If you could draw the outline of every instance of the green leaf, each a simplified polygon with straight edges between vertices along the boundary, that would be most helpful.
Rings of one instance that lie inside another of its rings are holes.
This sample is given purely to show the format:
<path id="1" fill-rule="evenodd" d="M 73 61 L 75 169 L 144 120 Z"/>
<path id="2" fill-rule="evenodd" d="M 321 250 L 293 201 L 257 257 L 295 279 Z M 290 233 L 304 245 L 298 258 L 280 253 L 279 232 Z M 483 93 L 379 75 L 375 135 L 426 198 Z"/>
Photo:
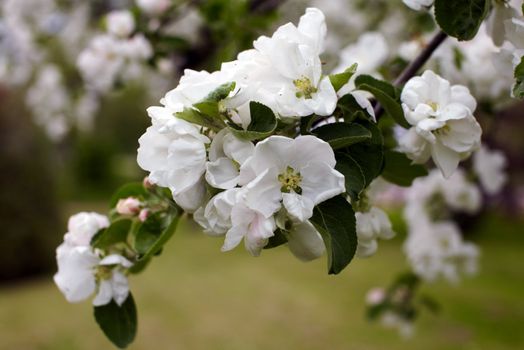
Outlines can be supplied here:
<path id="1" fill-rule="evenodd" d="M 350 197 L 353 202 L 357 202 L 361 193 L 366 187 L 366 180 L 362 170 L 357 162 L 348 154 L 337 152 L 335 154 L 337 163 L 335 169 L 344 175 L 345 179 L 345 183 L 346 191 Z"/>
<path id="2" fill-rule="evenodd" d="M 138 244 L 143 253 L 139 260 L 140 261 L 147 260 L 160 252 L 165 244 L 167 243 L 174 233 L 178 224 L 180 216 L 176 213 L 169 214 L 163 219 L 164 223 L 162 225 L 163 229 L 156 239 L 152 236 L 156 235 L 156 231 L 148 231 L 145 227 L 142 233 L 139 229 L 135 238 L 135 246 Z M 145 226 L 151 228 L 154 226 L 157 230 L 156 224 L 151 223 L 150 225 Z"/>
<path id="3" fill-rule="evenodd" d="M 386 112 L 393 117 L 394 120 L 400 125 L 405 128 L 409 128 L 410 124 L 406 121 L 402 107 L 399 98 L 400 98 L 400 94 L 394 86 L 384 81 L 379 80 L 367 75 L 361 75 L 356 78 L 355 82 L 357 89 L 367 91 L 373 94 L 380 103 Z"/>
<path id="4" fill-rule="evenodd" d="M 384 168 L 382 175 L 386 180 L 397 185 L 407 187 L 411 186 L 414 179 L 418 177 L 427 176 L 428 172 L 424 166 L 416 164 L 412 164 L 411 160 L 407 158 L 405 154 L 392 151 L 387 151 L 384 156 Z"/>
<path id="5" fill-rule="evenodd" d="M 513 93 L 514 97 L 521 99 L 524 98 L 524 57 L 522 57 L 520 62 L 516 67 L 514 72 L 514 76 L 516 80 L 515 84 L 513 88 Z"/>
<path id="6" fill-rule="evenodd" d="M 265 249 L 272 249 L 287 243 L 288 241 L 286 237 L 281 231 L 280 229 L 277 229 L 274 236 L 270 237 L 267 244 L 264 248 Z"/>
<path id="7" fill-rule="evenodd" d="M 374 118 L 368 113 L 366 109 L 362 108 L 358 103 L 355 98 L 352 94 L 347 94 L 340 98 L 337 104 L 337 108 L 334 114 L 341 116 L 347 122 L 351 122 L 359 118 L 367 120 L 373 120 Z"/>
<path id="8" fill-rule="evenodd" d="M 110 207 L 113 208 L 115 207 L 120 199 L 124 199 L 130 197 L 135 197 L 140 199 L 144 199 L 148 194 L 147 190 L 143 186 L 142 182 L 135 182 L 129 183 L 124 185 L 117 190 L 111 198 L 110 203 Z"/>
<path id="9" fill-rule="evenodd" d="M 482 22 L 486 17 L 489 11 L 491 2 L 490 0 L 435 0 L 435 14 L 437 22 L 443 31 L 447 34 L 460 40 L 469 40 L 476 36 Z"/>
<path id="10" fill-rule="evenodd" d="M 330 81 L 336 91 L 339 91 L 344 85 L 348 83 L 348 82 L 356 72 L 358 65 L 357 63 L 354 63 L 351 67 L 347 68 L 344 72 L 336 74 L 333 74 L 329 76 Z"/>
<path id="11" fill-rule="evenodd" d="M 171 216 L 161 212 L 159 212 L 149 216 L 142 224 L 141 224 L 136 233 L 134 246 L 137 252 L 141 255 L 143 255 L 147 253 L 155 243 L 161 235 L 164 230 L 169 226 L 171 220 Z"/>
<path id="12" fill-rule="evenodd" d="M 342 122 L 336 123 L 327 124 L 313 130 L 312 132 L 321 139 L 329 143 L 331 147 L 335 150 L 347 147 L 351 145 L 371 139 L 371 132 L 364 127 L 356 123 L 349 123 Z"/>
<path id="13" fill-rule="evenodd" d="M 132 220 L 128 219 L 121 219 L 111 223 L 111 225 L 104 230 L 102 230 L 94 236 L 91 242 L 91 246 L 102 249 L 110 246 L 114 244 L 127 241 L 127 238 L 132 225 Z"/>
<path id="14" fill-rule="evenodd" d="M 314 208 L 313 216 L 310 221 L 321 235 L 325 243 L 328 256 L 328 270 L 329 274 L 338 274 L 350 263 L 356 251 L 357 244 L 356 225 L 355 214 L 349 202 L 342 196 L 337 196 L 321 203 Z"/>
<path id="15" fill-rule="evenodd" d="M 359 120 L 358 123 L 367 128 L 371 133 L 372 137 L 367 141 L 352 145 L 342 151 L 350 156 L 359 166 L 366 180 L 366 187 L 377 177 L 381 174 L 384 165 L 384 161 L 383 138 L 381 132 L 375 123 L 362 120 Z"/>
<path id="16" fill-rule="evenodd" d="M 229 82 L 221 85 L 214 90 L 205 97 L 202 102 L 218 102 L 228 97 L 231 92 L 235 89 L 236 83 L 234 82 Z"/>
<path id="17" fill-rule="evenodd" d="M 252 101 L 250 104 L 251 121 L 246 131 L 241 126 L 230 123 L 228 125 L 232 133 L 239 138 L 247 140 L 256 140 L 264 138 L 271 135 L 277 126 L 277 120 L 272 110 L 268 107 L 260 103 Z"/>
<path id="18" fill-rule="evenodd" d="M 196 109 L 191 107 L 186 107 L 183 111 L 176 113 L 176 117 L 184 120 L 191 123 L 210 128 L 217 131 L 225 127 L 224 122 L 219 118 L 212 114 L 210 115 L 203 113 Z M 205 108 L 206 111 L 209 112 L 212 104 L 217 102 L 202 102 L 195 105 L 199 105 Z M 216 107 L 218 112 L 218 105 L 217 107 Z"/>
<path id="19" fill-rule="evenodd" d="M 124 303 L 120 306 L 113 300 L 108 304 L 101 306 L 94 307 L 94 314 L 96 321 L 109 340 L 119 348 L 126 348 L 135 339 L 137 328 L 137 315 L 136 308 L 133 297 L 130 293 Z"/>

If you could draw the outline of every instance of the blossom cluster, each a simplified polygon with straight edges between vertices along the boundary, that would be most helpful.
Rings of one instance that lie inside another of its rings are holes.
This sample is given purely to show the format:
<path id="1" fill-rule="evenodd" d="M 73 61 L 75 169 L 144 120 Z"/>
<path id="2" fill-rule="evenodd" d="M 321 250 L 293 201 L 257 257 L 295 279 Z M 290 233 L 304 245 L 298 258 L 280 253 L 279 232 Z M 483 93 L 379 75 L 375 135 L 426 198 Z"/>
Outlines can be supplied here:
<path id="1" fill-rule="evenodd" d="M 138 33 L 134 35 L 135 25 L 135 20 L 131 12 L 127 10 L 119 10 L 109 13 L 106 17 L 106 28 L 107 32 L 93 37 L 85 50 L 80 53 L 77 60 L 77 65 L 82 76 L 90 88 L 96 91 L 105 92 L 112 88 L 119 81 L 136 79 L 141 73 L 141 64 L 152 56 L 153 52 L 150 44 L 143 34 Z"/>
<path id="2" fill-rule="evenodd" d="M 132 266 L 132 262 L 120 254 L 106 252 L 92 247 L 91 242 L 93 238 L 97 233 L 110 225 L 109 217 L 94 213 L 81 212 L 71 217 L 68 224 L 68 231 L 64 236 L 64 241 L 57 249 L 56 254 L 58 270 L 54 277 L 54 281 L 69 302 L 80 302 L 95 294 L 93 301 L 94 306 L 104 305 L 114 300 L 119 306 L 125 301 L 129 293 L 128 281 L 126 275 L 128 269 Z"/>
<path id="3" fill-rule="evenodd" d="M 326 33 L 323 13 L 311 7 L 300 20 L 298 27 L 288 24 L 281 27 L 270 37 L 261 37 L 254 42 L 254 49 L 239 53 L 237 60 L 223 64 L 221 70 L 211 73 L 187 70 L 177 86 L 162 99 L 163 107 L 149 107 L 148 112 L 153 124 L 139 140 L 138 163 L 145 170 L 150 171 L 149 181 L 172 190 L 174 201 L 185 210 L 194 214 L 194 219 L 211 235 L 226 235 L 222 250 L 231 250 L 244 239 L 246 250 L 257 256 L 277 230 L 285 234 L 290 250 L 301 259 L 309 260 L 320 256 L 324 250 L 324 244 L 319 234 L 307 220 L 313 215 L 314 206 L 345 191 L 344 176 L 334 169 L 336 163 L 333 150 L 328 143 L 312 135 L 299 136 L 294 138 L 283 135 L 272 135 L 256 143 L 247 136 L 254 121 L 254 107 L 262 105 L 269 107 L 270 114 L 276 114 L 282 123 L 292 125 L 298 118 L 312 115 L 329 116 L 336 107 L 337 95 L 328 77 L 323 75 L 320 58 Z M 232 83 L 234 87 L 218 102 L 218 108 L 224 119 L 215 119 L 204 127 L 183 119 L 183 114 L 195 110 L 196 106 L 222 87 Z"/>

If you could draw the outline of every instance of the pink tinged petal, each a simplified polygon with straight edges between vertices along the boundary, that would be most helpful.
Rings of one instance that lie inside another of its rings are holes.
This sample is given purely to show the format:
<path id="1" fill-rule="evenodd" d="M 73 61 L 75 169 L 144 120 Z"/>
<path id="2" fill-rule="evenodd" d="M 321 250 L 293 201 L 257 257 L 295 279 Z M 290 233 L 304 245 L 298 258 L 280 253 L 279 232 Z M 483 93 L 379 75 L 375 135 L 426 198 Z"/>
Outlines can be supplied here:
<path id="1" fill-rule="evenodd" d="M 281 185 L 277 178 L 278 174 L 275 168 L 269 168 L 246 186 L 246 191 L 244 199 L 247 206 L 253 210 L 260 212 L 267 218 L 271 216 L 281 208 L 281 202 L 282 198 L 281 189 Z"/>
<path id="2" fill-rule="evenodd" d="M 457 168 L 460 161 L 460 154 L 450 149 L 441 143 L 438 141 L 432 145 L 432 156 L 433 160 L 440 170 L 445 178 L 449 178 L 454 172 Z"/>
<path id="3" fill-rule="evenodd" d="M 205 176 L 206 180 L 212 187 L 220 189 L 229 189 L 233 188 L 237 185 L 239 173 L 238 169 L 235 165 L 230 159 L 226 158 L 220 158 L 213 162 L 208 162 L 206 165 L 206 172 Z"/>
<path id="4" fill-rule="evenodd" d="M 311 162 L 306 167 L 298 169 L 302 176 L 302 180 L 300 186 L 302 190 L 301 196 L 309 199 L 316 205 L 337 195 L 345 192 L 345 180 L 343 175 L 325 163 L 317 162 Z"/>
<path id="5" fill-rule="evenodd" d="M 310 261 L 321 257 L 325 251 L 325 245 L 323 239 L 311 223 L 307 221 L 302 223 L 294 225 L 292 230 L 287 234 L 288 243 L 288 247 L 295 257 L 302 261 Z"/>
<path id="6" fill-rule="evenodd" d="M 292 192 L 290 193 L 283 193 L 282 196 L 283 200 L 283 204 L 290 216 L 302 222 L 308 220 L 313 214 L 314 203 L 310 198 L 304 197 L 298 194 Z"/>

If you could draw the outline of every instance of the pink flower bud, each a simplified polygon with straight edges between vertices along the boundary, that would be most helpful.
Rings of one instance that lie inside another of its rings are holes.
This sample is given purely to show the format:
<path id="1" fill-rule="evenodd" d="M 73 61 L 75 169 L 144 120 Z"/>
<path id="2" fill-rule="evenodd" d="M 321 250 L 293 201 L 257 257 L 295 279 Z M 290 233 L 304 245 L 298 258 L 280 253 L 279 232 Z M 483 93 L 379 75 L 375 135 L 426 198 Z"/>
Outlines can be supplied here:
<path id="1" fill-rule="evenodd" d="M 116 210 L 118 214 L 123 215 L 135 215 L 139 213 L 140 211 L 141 202 L 137 199 L 133 197 L 127 197 L 129 198 L 119 200 L 116 206 Z"/>
<path id="2" fill-rule="evenodd" d="M 152 183 L 149 179 L 150 178 L 146 176 L 143 180 L 143 185 L 145 189 L 150 189 L 154 187 L 156 185 Z"/>
<path id="3" fill-rule="evenodd" d="M 366 296 L 366 303 L 371 306 L 373 306 L 379 304 L 383 302 L 386 296 L 385 292 L 383 288 L 374 288 L 370 290 L 369 290 Z"/>
<path id="4" fill-rule="evenodd" d="M 148 218 L 150 213 L 149 209 L 142 209 L 139 214 L 138 217 L 141 222 L 143 222 Z"/>

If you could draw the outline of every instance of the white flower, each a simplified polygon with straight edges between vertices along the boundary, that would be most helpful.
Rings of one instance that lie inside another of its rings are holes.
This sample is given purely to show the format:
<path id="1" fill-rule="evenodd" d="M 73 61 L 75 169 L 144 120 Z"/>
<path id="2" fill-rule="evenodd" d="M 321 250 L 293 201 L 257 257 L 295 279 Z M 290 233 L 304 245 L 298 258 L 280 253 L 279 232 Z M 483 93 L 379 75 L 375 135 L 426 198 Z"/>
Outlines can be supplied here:
<path id="1" fill-rule="evenodd" d="M 123 38 L 128 37 L 133 31 L 135 27 L 135 22 L 133 16 L 130 11 L 124 10 L 117 10 L 109 13 L 106 18 L 107 26 L 107 30 L 110 34 Z"/>
<path id="2" fill-rule="evenodd" d="M 68 223 L 68 231 L 64 237 L 64 241 L 71 246 L 82 246 L 89 247 L 91 240 L 96 233 L 102 229 L 108 227 L 110 224 L 109 220 L 106 216 L 92 212 L 81 212 L 70 217 Z"/>
<path id="3" fill-rule="evenodd" d="M 409 189 L 406 194 L 406 204 L 404 215 L 410 227 L 414 230 L 418 227 L 447 216 L 449 209 L 465 212 L 472 214 L 478 211 L 482 203 L 482 196 L 477 186 L 467 180 L 464 172 L 460 169 L 452 175 L 449 179 L 445 179 L 439 171 L 434 168 L 427 177 L 417 178 Z"/>
<path id="4" fill-rule="evenodd" d="M 156 125 L 155 119 L 160 120 L 169 112 L 166 108 L 158 107 L 150 107 L 148 111 L 153 120 L 154 125 L 148 128 L 145 134 L 140 137 L 137 161 L 141 168 L 150 172 L 149 178 L 151 182 L 170 189 L 176 202 L 185 209 L 192 211 L 198 207 L 205 188 L 201 179 L 205 172 L 206 158 L 206 145 L 210 140 L 200 133 L 198 128 L 194 125 L 171 115 L 171 119 L 162 126 Z"/>
<path id="5" fill-rule="evenodd" d="M 467 243 L 463 241 L 459 230 L 453 222 L 440 222 L 435 224 L 420 225 L 415 228 L 411 229 L 404 246 L 404 250 L 415 273 L 426 280 L 433 281 L 440 277 L 444 278 L 451 282 L 458 282 L 460 272 L 470 276 L 477 272 L 477 260 L 479 253 L 478 248 L 471 243 Z"/>
<path id="6" fill-rule="evenodd" d="M 129 198 L 120 199 L 117 203 L 116 208 L 116 212 L 121 215 L 135 215 L 139 213 L 142 204 L 137 198 L 131 197 L 127 197 Z"/>
<path id="7" fill-rule="evenodd" d="M 504 170 L 507 162 L 504 154 L 500 151 L 492 151 L 485 147 L 481 147 L 473 156 L 473 167 L 486 193 L 493 195 L 499 192 L 507 181 L 507 175 Z"/>
<path id="8" fill-rule="evenodd" d="M 143 34 L 136 34 L 131 38 L 122 42 L 121 45 L 121 50 L 120 54 L 125 57 L 132 60 L 141 60 L 143 61 L 149 59 L 153 54 L 153 50 L 149 42 Z"/>
<path id="9" fill-rule="evenodd" d="M 92 250 L 89 246 L 70 247 L 66 242 L 58 247 L 56 256 L 58 267 L 58 271 L 54 276 L 54 281 L 69 302 L 79 302 L 85 300 L 95 292 L 96 288 L 96 281 L 94 275 L 94 271 L 100 260 L 96 254 Z"/>
<path id="10" fill-rule="evenodd" d="M 119 271 L 120 267 L 127 268 L 132 266 L 131 262 L 119 255 L 111 255 L 101 260 L 95 252 L 88 246 L 71 246 L 66 242 L 57 248 L 57 259 L 58 271 L 54 277 L 54 281 L 69 302 L 79 302 L 86 299 L 96 292 L 98 293 L 92 303 L 96 306 L 105 305 L 113 299 L 120 305 L 124 302 L 128 294 L 127 278 Z"/>
<path id="11" fill-rule="evenodd" d="M 430 154 L 423 147 L 429 147 L 432 158 L 445 176 L 449 177 L 456 169 L 460 160 L 468 156 L 480 146 L 481 129 L 473 115 L 477 103 L 466 87 L 458 85 L 450 86 L 449 82 L 443 79 L 431 71 L 425 71 L 421 77 L 413 77 L 405 86 L 401 96 L 402 104 L 407 121 L 414 127 L 417 135 L 412 132 L 407 134 L 409 138 L 409 143 L 403 137 L 399 140 L 400 148 L 407 151 L 407 155 L 418 163 L 427 161 L 419 156 Z M 412 150 L 408 149 L 410 145 L 417 145 Z M 423 146 L 425 141 L 428 146 Z"/>
<path id="12" fill-rule="evenodd" d="M 210 235 L 223 235 L 232 227 L 231 218 L 231 213 L 238 200 L 238 196 L 240 189 L 234 188 L 220 193 L 213 197 L 205 206 L 198 209 L 194 214 L 194 220 L 204 228 L 204 232 Z"/>
<path id="13" fill-rule="evenodd" d="M 127 277 L 120 271 L 118 267 L 128 268 L 132 267 L 132 263 L 122 256 L 116 254 L 112 254 L 102 259 L 98 264 L 99 270 L 100 277 L 98 292 L 93 301 L 93 306 L 99 306 L 107 304 L 113 299 L 119 306 L 126 300 L 129 293 L 129 289 Z M 109 275 L 104 275 L 105 272 Z"/>
<path id="14" fill-rule="evenodd" d="M 240 184 L 246 186 L 246 206 L 260 212 L 268 218 L 281 208 L 281 202 L 291 216 L 301 222 L 311 218 L 314 206 L 345 191 L 344 176 L 334 169 L 336 162 L 332 148 L 325 142 L 313 136 L 307 135 L 292 139 L 281 136 L 272 136 L 256 145 L 253 156 L 246 161 L 240 170 Z"/>
<path id="15" fill-rule="evenodd" d="M 377 207 L 373 207 L 367 212 L 355 212 L 356 222 L 356 226 L 358 242 L 356 254 L 359 257 L 363 258 L 368 257 L 374 254 L 378 248 L 377 239 L 391 239 L 395 234 L 388 216 L 384 211 Z"/>
<path id="16" fill-rule="evenodd" d="M 226 129 L 223 129 L 214 137 L 209 150 L 209 162 L 206 163 L 206 181 L 213 187 L 221 189 L 229 189 L 234 187 L 238 184 L 239 170 L 240 166 L 252 155 L 255 147 L 251 142 L 239 139 Z"/>
<path id="17" fill-rule="evenodd" d="M 403 0 L 403 3 L 407 6 L 416 11 L 427 10 L 433 5 L 434 1 L 435 0 Z"/>
<path id="18" fill-rule="evenodd" d="M 267 218 L 259 212 L 249 208 L 241 202 L 235 205 L 231 211 L 231 227 L 226 234 L 224 243 L 222 247 L 222 251 L 228 251 L 236 247 L 243 239 L 245 247 L 253 256 L 259 256 L 262 249 L 267 243 L 269 238 L 273 236 L 276 226 L 274 218 L 271 216 Z"/>
<path id="19" fill-rule="evenodd" d="M 506 21 L 518 15 L 517 11 L 506 3 L 502 1 L 494 1 L 492 10 L 490 15 L 487 21 L 487 30 L 492 39 L 494 44 L 498 46 L 502 46 L 506 38 L 506 32 L 505 25 Z"/>
<path id="20" fill-rule="evenodd" d="M 262 96 L 261 101 L 275 110 L 282 116 L 306 116 L 314 113 L 323 116 L 330 115 L 336 107 L 337 97 L 328 77 L 322 77 L 322 65 L 319 56 L 323 49 L 326 32 L 325 18 L 321 11 L 315 8 L 308 8 L 300 20 L 298 27 L 290 23 L 278 28 L 271 38 L 263 36 L 254 41 L 255 52 L 251 52 L 249 56 L 255 56 L 260 64 L 258 69 L 251 74 L 264 77 L 259 92 Z"/>
<path id="21" fill-rule="evenodd" d="M 139 8 L 141 9 L 148 14 L 153 16 L 157 16 L 162 14 L 162 13 L 168 9 L 171 4 L 171 0 L 137 0 L 136 2 Z"/>

